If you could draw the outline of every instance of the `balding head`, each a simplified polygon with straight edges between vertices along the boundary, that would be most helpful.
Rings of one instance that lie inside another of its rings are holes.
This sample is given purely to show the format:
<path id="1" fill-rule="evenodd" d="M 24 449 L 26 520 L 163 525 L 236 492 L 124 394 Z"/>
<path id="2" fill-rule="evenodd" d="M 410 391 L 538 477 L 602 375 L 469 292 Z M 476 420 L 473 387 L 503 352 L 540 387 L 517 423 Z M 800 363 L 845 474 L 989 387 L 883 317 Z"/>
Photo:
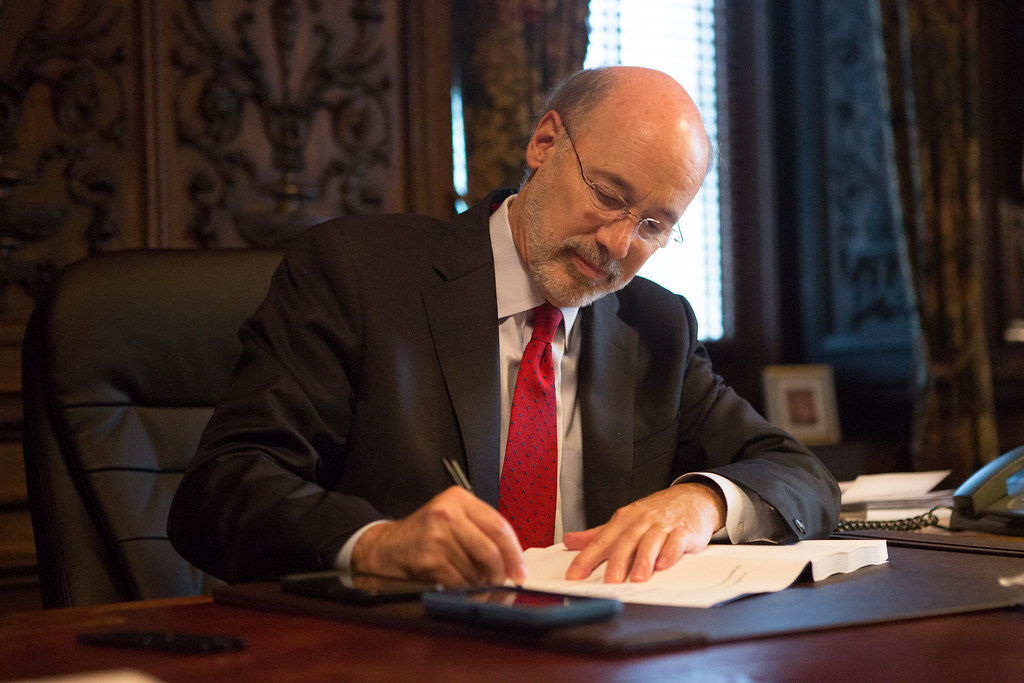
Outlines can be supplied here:
<path id="1" fill-rule="evenodd" d="M 668 110 L 659 112 L 659 115 L 676 116 L 682 121 L 687 121 L 691 135 L 689 143 L 704 151 L 703 176 L 709 172 L 714 162 L 714 146 L 706 133 L 697 107 L 685 89 L 673 78 L 663 72 L 649 68 L 628 66 L 611 66 L 583 70 L 568 77 L 551 92 L 545 102 L 542 112 L 557 111 L 569 129 L 582 134 L 601 105 L 613 97 L 626 107 L 628 117 L 638 120 L 650 108 Z"/>
<path id="2" fill-rule="evenodd" d="M 652 253 L 669 240 L 673 227 L 699 190 L 708 167 L 709 145 L 699 112 L 684 88 L 663 72 L 638 67 L 613 67 L 583 71 L 569 78 L 553 92 L 527 146 L 526 160 L 531 172 L 509 210 L 509 217 L 514 241 L 538 288 L 553 305 L 580 306 L 626 285 Z"/>

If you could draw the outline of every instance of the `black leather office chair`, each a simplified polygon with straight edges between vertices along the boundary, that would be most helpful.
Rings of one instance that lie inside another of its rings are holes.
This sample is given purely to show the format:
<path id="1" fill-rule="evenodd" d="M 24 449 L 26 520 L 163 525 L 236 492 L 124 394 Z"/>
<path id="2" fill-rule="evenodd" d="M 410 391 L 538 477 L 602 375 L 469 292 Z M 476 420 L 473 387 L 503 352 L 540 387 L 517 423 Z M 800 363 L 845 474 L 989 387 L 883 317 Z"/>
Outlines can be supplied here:
<path id="1" fill-rule="evenodd" d="M 215 403 L 227 385 L 239 353 L 238 326 L 259 306 L 281 252 L 254 250 L 128 250 L 91 257 L 66 267 L 33 313 L 25 335 L 23 370 L 26 472 L 44 607 L 54 607 L 207 593 L 215 583 L 176 554 L 166 536 L 165 525 L 171 499 Z"/>

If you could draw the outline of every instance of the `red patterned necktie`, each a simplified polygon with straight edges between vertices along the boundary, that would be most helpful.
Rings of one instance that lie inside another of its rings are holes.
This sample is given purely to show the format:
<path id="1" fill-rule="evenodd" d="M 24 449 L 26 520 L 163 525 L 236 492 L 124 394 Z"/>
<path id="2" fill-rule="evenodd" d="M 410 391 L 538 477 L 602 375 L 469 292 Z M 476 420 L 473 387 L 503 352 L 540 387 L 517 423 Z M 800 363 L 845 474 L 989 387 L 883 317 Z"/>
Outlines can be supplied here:
<path id="1" fill-rule="evenodd" d="M 534 309 L 534 326 L 532 336 L 523 354 L 515 385 L 505 456 L 500 482 L 498 508 L 515 529 L 523 548 L 550 546 L 553 542 L 556 498 L 557 458 L 557 431 L 555 377 L 551 342 L 562 316 L 560 311 L 548 302 Z"/>

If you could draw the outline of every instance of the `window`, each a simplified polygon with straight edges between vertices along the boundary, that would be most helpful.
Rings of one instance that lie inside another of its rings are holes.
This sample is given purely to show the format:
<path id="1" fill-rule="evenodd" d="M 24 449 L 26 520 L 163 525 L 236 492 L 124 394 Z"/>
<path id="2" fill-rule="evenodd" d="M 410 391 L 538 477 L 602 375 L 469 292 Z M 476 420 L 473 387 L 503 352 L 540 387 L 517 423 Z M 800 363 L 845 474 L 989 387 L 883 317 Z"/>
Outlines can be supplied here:
<path id="1" fill-rule="evenodd" d="M 701 112 L 707 132 L 713 140 L 718 140 L 715 53 L 715 0 L 710 0 L 590 0 L 590 35 L 585 67 L 626 64 L 656 68 L 673 76 L 688 90 Z M 649 260 L 639 273 L 686 297 L 695 310 L 699 324 L 700 338 L 705 341 L 722 340 L 724 333 L 723 284 L 718 169 L 716 164 L 680 222 L 684 242 L 672 241 Z M 454 186 L 459 197 L 466 194 L 466 158 L 460 92 L 454 88 L 452 95 Z M 464 201 L 457 208 L 464 209 Z"/>
<path id="2" fill-rule="evenodd" d="M 714 0 L 646 0 L 642 2 L 619 0 L 590 0 L 590 37 L 585 67 L 619 64 L 652 67 L 670 74 L 688 90 L 699 108 L 707 131 L 713 140 L 718 139 L 715 58 Z M 718 340 L 724 335 L 718 170 L 716 166 L 680 222 L 684 243 L 671 242 L 652 257 L 639 273 L 686 297 L 695 310 L 702 340 Z"/>

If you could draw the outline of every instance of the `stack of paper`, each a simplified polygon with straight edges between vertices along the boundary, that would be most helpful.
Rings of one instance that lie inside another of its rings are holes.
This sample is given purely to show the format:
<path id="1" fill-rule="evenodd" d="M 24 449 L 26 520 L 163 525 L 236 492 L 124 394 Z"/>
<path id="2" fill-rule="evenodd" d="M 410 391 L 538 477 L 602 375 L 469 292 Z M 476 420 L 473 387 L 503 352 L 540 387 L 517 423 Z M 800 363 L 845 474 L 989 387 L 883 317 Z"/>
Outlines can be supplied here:
<path id="1" fill-rule="evenodd" d="M 862 475 L 853 481 L 840 483 L 842 498 L 841 518 L 845 520 L 860 519 L 871 521 L 882 521 L 904 519 L 921 515 L 938 506 L 950 507 L 952 503 L 952 490 L 931 490 L 950 474 L 950 470 L 937 471 Z M 941 523 L 948 522 L 949 509 L 936 511 Z"/>

